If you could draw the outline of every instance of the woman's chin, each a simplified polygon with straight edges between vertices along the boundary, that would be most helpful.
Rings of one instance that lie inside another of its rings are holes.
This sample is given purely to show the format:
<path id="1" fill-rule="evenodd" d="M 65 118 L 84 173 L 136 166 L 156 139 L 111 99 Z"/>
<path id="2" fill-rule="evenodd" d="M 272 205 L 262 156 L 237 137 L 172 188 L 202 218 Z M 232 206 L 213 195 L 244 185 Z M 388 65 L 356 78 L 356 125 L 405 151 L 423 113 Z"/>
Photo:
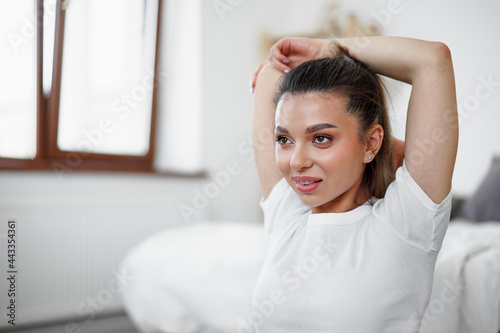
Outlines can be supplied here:
<path id="1" fill-rule="evenodd" d="M 315 195 L 310 195 L 298 192 L 299 197 L 304 204 L 312 208 L 314 208 L 322 205 L 323 203 L 316 197 L 313 196 Z"/>

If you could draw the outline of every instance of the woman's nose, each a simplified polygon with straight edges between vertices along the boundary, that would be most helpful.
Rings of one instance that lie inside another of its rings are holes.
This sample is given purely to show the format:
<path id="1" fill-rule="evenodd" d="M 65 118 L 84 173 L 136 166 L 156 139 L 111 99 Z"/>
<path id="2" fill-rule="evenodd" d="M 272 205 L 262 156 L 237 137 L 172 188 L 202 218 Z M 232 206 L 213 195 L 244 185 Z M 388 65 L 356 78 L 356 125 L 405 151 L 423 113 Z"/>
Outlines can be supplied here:
<path id="1" fill-rule="evenodd" d="M 300 170 L 311 167 L 312 165 L 312 159 L 310 158 L 308 150 L 306 146 L 302 145 L 297 145 L 295 149 L 294 150 L 292 157 L 290 161 L 290 167 L 295 170 Z"/>

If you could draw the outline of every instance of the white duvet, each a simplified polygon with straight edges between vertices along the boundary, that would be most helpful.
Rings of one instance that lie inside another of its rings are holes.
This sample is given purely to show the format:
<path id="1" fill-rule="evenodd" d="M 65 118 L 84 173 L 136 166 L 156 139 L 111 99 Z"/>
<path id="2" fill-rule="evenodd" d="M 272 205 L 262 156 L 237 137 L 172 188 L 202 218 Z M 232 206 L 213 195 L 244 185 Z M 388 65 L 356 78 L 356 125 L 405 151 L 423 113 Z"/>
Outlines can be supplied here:
<path id="1" fill-rule="evenodd" d="M 155 235 L 133 249 L 122 262 L 121 269 L 125 269 L 136 278 L 123 291 L 123 301 L 126 311 L 141 332 L 195 333 L 234 333 L 239 322 L 249 315 L 253 286 L 259 274 L 265 251 L 263 228 L 261 223 L 202 222 L 169 229 Z M 436 264 L 433 289 L 430 303 L 422 323 L 421 333 L 467 333 L 471 332 L 498 333 L 500 329 L 500 222 L 469 223 L 458 219 L 450 224 Z"/>
<path id="2" fill-rule="evenodd" d="M 500 222 L 490 222 L 472 223 L 465 220 L 454 220 L 449 227 L 436 263 L 432 296 L 421 326 L 421 333 L 442 333 L 446 332 L 467 333 L 498 333 L 500 329 Z"/>
<path id="3" fill-rule="evenodd" d="M 251 302 L 253 287 L 257 279 L 263 261 L 265 248 L 262 225 L 257 223 L 211 222 L 203 222 L 172 228 L 157 234 L 140 244 L 130 252 L 122 262 L 121 268 L 134 278 L 122 293 L 122 297 L 126 312 L 141 332 L 158 332 L 181 333 L 199 332 L 208 333 L 236 332 L 238 317 L 245 318 L 251 311 Z"/>

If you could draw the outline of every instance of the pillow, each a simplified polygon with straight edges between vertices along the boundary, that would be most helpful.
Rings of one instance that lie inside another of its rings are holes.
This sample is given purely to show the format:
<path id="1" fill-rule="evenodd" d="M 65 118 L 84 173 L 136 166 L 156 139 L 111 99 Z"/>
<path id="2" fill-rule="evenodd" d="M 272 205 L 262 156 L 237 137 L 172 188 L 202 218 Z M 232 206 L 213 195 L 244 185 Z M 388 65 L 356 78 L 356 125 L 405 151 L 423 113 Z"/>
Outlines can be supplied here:
<path id="1" fill-rule="evenodd" d="M 464 197 L 460 197 L 452 196 L 452 206 L 450 216 L 450 220 L 452 220 L 459 217 L 459 215 L 458 215 L 465 201 L 465 199 Z M 449 221 L 452 222 L 454 221 Z"/>
<path id="2" fill-rule="evenodd" d="M 458 213 L 457 217 L 461 217 L 475 221 L 492 221 L 490 220 L 500 221 L 500 156 L 494 158 L 486 176 L 475 193 L 462 204 Z"/>

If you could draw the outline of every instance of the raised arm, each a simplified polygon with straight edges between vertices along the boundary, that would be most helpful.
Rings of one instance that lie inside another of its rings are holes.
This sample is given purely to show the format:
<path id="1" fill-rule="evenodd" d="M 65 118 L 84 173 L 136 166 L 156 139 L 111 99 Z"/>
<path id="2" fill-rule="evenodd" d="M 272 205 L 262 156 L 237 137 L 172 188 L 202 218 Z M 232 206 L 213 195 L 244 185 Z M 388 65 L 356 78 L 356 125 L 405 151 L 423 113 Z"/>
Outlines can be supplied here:
<path id="1" fill-rule="evenodd" d="M 454 74 L 450 51 L 445 44 L 437 42 L 431 42 L 407 38 L 393 37 L 372 37 L 366 45 L 361 46 L 356 43 L 354 39 L 338 39 L 339 44 L 347 48 L 352 56 L 372 68 L 377 73 L 412 85 L 407 117 L 405 141 L 405 159 L 407 168 L 412 177 L 417 183 L 435 203 L 439 203 L 447 196 L 450 191 L 458 144 L 458 120 Z"/>
<path id="2" fill-rule="evenodd" d="M 253 108 L 253 141 L 255 161 L 262 191 L 264 198 L 267 198 L 273 187 L 282 177 L 276 164 L 274 131 L 275 123 L 275 106 L 273 100 L 273 96 L 276 89 L 276 84 L 283 74 L 271 65 L 267 64 L 260 70 L 256 79 Z"/>
<path id="3" fill-rule="evenodd" d="M 276 165 L 274 132 L 275 128 L 275 105 L 273 101 L 274 94 L 276 90 L 278 81 L 286 71 L 290 69 L 289 65 L 294 67 L 305 61 L 314 59 L 326 54 L 330 51 L 328 43 L 324 40 L 318 39 L 295 38 L 291 39 L 285 39 L 271 47 L 268 64 L 259 66 L 253 75 L 251 81 L 252 90 L 255 89 L 254 94 L 253 117 L 253 138 L 255 159 L 263 196 L 266 199 L 274 186 L 282 177 Z M 282 54 L 284 52 L 291 58 L 282 62 L 286 57 Z M 276 66 L 277 62 L 284 66 Z M 278 62 L 276 56 L 280 57 Z"/>
<path id="4" fill-rule="evenodd" d="M 414 180 L 435 203 L 440 203 L 450 191 L 458 143 L 458 118 L 453 67 L 449 49 L 445 44 L 401 37 L 370 37 L 361 44 L 359 40 L 350 38 L 331 40 L 288 38 L 282 39 L 271 48 L 270 62 L 281 71 L 286 71 L 299 65 L 304 61 L 324 57 L 334 57 L 337 51 L 336 42 L 347 49 L 352 56 L 369 66 L 377 73 L 413 85 L 408 107 L 404 153 L 407 168 Z"/>

